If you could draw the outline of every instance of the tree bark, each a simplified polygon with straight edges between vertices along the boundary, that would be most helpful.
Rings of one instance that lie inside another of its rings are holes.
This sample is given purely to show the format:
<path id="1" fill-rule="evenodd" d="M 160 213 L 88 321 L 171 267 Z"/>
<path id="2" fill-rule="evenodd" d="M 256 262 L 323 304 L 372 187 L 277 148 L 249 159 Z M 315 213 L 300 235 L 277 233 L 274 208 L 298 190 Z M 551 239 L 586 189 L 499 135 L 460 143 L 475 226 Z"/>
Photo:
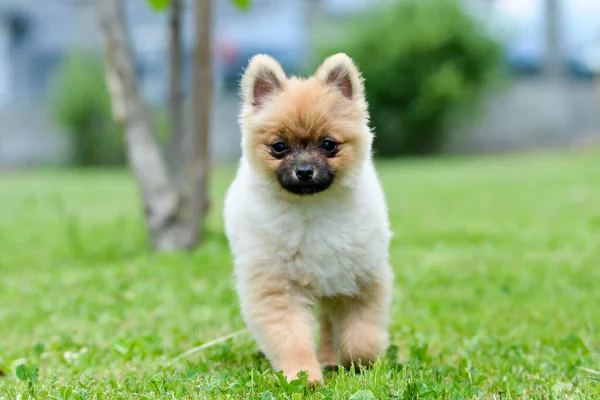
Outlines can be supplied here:
<path id="1" fill-rule="evenodd" d="M 563 72 L 563 59 L 561 33 L 560 13 L 558 0 L 545 0 L 544 4 L 545 18 L 546 59 L 546 73 L 549 78 L 557 81 L 561 79 Z"/>
<path id="2" fill-rule="evenodd" d="M 156 140 L 147 108 L 139 94 L 133 54 L 129 37 L 126 29 L 125 14 L 122 0 L 96 0 L 97 7 L 104 46 L 108 85 L 116 117 L 124 122 L 129 163 L 140 189 L 144 206 L 147 227 L 153 248 L 157 250 L 168 251 L 190 247 L 189 238 L 180 223 L 182 199 L 170 180 L 167 168 Z"/>
<path id="3" fill-rule="evenodd" d="M 185 161 L 183 142 L 184 137 L 183 128 L 183 118 L 182 63 L 183 59 L 182 48 L 182 28 L 181 24 L 182 6 L 182 0 L 171 0 L 170 17 L 169 23 L 170 61 L 169 102 L 170 100 L 170 132 L 171 136 L 170 155 L 170 164 L 172 175 L 176 184 L 180 183 L 182 167 Z"/>
<path id="4" fill-rule="evenodd" d="M 315 55 L 318 49 L 318 45 L 322 40 L 323 35 L 321 31 L 323 18 L 323 4 L 322 0 L 308 0 L 306 4 L 306 21 L 309 28 L 309 36 L 311 49 Z"/>
<path id="5" fill-rule="evenodd" d="M 196 241 L 201 242 L 205 236 L 201 222 L 208 209 L 209 203 L 208 186 L 211 163 L 210 156 L 210 143 L 209 139 L 211 123 L 211 111 L 213 86 L 212 71 L 212 0 L 195 0 L 195 41 L 193 75 L 194 99 L 194 139 L 193 154 L 188 173 L 189 181 L 190 224 L 189 229 Z"/>

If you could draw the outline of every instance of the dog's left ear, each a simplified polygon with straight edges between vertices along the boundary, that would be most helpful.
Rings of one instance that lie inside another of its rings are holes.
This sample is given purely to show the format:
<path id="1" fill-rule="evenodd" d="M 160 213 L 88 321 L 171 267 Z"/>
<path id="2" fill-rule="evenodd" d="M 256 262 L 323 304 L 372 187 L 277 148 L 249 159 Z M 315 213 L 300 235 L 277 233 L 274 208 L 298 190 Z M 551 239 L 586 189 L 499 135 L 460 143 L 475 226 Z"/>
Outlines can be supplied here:
<path id="1" fill-rule="evenodd" d="M 343 53 L 339 53 L 326 58 L 315 74 L 316 78 L 325 84 L 331 86 L 340 91 L 344 97 L 350 100 L 362 99 L 364 95 L 363 79 L 358 69 L 350 57 Z"/>

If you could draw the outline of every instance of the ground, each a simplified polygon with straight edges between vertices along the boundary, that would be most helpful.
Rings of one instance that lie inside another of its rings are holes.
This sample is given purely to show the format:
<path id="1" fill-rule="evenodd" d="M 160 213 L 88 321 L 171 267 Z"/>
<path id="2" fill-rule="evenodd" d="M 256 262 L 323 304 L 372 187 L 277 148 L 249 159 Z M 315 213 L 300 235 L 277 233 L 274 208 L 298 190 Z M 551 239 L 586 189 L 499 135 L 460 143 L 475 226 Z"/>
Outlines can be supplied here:
<path id="1" fill-rule="evenodd" d="M 207 223 L 209 234 L 205 245 L 193 255 L 153 255 L 147 252 L 135 185 L 125 171 L 44 171 L 4 173 L 0 181 L 0 366 L 0 399 L 36 397 L 61 399 L 248 398 L 334 399 L 521 398 L 600 398 L 600 152 L 524 155 L 476 158 L 381 162 L 377 165 L 388 197 L 394 236 L 390 258 L 396 274 L 391 327 L 392 348 L 371 371 L 328 372 L 324 388 L 308 389 L 301 380 L 288 385 L 277 378 L 246 333 L 172 363 L 178 355 L 198 345 L 244 329 L 232 283 L 232 264 L 222 226 L 220 203 L 234 170 L 220 168 L 214 179 L 214 209 Z"/>

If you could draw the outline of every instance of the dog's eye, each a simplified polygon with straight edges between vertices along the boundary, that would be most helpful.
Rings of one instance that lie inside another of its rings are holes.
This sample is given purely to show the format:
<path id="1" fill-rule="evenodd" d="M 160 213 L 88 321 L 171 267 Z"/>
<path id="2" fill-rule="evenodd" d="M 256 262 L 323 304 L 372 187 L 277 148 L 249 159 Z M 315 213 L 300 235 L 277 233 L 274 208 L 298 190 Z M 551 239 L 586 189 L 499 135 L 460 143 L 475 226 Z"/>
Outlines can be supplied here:
<path id="1" fill-rule="evenodd" d="M 321 149 L 328 153 L 332 154 L 333 153 L 337 150 L 337 144 L 335 141 L 328 139 L 324 141 L 321 146 Z"/>
<path id="2" fill-rule="evenodd" d="M 288 147 L 282 142 L 277 142 L 271 145 L 271 150 L 273 154 L 278 156 L 282 155 L 287 151 Z"/>

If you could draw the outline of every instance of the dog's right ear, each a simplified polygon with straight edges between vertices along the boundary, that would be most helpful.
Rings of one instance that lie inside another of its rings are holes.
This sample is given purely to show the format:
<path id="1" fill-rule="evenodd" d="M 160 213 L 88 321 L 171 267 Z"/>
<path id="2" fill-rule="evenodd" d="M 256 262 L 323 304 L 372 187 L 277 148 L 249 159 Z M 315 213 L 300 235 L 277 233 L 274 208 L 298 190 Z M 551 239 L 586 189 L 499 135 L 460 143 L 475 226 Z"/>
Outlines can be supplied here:
<path id="1" fill-rule="evenodd" d="M 260 107 L 275 93 L 283 89 L 286 79 L 285 74 L 280 64 L 274 59 L 267 55 L 259 54 L 252 58 L 243 76 L 241 84 L 242 88 L 242 93 L 245 104 L 256 107 Z"/>

